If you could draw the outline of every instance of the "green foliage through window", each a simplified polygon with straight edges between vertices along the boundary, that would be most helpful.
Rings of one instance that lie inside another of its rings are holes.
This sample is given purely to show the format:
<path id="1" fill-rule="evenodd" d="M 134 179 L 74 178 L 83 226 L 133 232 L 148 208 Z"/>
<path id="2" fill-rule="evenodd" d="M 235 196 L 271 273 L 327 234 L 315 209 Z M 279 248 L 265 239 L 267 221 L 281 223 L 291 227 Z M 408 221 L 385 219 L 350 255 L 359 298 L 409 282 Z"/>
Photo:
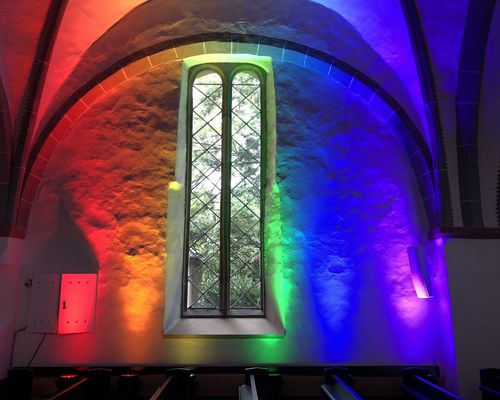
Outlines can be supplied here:
<path id="1" fill-rule="evenodd" d="M 186 231 L 187 247 L 185 266 L 184 309 L 194 315 L 246 315 L 253 312 L 262 314 L 263 306 L 262 225 L 263 161 L 262 108 L 262 78 L 259 71 L 239 65 L 228 64 L 196 69 L 192 74 L 190 106 L 188 111 L 191 130 L 188 163 L 188 222 Z"/>

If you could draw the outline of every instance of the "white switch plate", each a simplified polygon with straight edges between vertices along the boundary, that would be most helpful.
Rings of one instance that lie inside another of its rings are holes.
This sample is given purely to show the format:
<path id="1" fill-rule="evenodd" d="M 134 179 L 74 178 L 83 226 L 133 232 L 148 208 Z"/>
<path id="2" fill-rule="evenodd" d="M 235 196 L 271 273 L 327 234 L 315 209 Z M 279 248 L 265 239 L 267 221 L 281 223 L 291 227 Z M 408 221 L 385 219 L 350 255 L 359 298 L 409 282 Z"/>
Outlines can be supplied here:
<path id="1" fill-rule="evenodd" d="M 54 273 L 39 273 L 33 275 L 28 311 L 27 332 L 38 333 L 57 333 L 58 313 L 60 286 L 60 274 Z"/>
<path id="2" fill-rule="evenodd" d="M 62 274 L 61 285 L 61 291 L 59 305 L 59 317 L 58 334 L 85 333 L 93 331 L 95 318 L 96 297 L 97 287 L 97 274 Z"/>

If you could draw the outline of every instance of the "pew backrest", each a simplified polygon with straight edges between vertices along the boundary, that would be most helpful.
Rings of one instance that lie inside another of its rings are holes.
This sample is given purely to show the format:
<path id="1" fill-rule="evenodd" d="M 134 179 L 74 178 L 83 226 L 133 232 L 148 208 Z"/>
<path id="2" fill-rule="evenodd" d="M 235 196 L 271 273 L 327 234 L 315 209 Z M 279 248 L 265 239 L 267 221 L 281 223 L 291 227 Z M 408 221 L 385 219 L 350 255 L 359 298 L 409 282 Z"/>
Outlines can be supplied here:
<path id="1" fill-rule="evenodd" d="M 89 378 L 82 378 L 77 382 L 62 391 L 49 399 L 47 400 L 78 400 L 84 398 L 84 388 Z"/>
<path id="2" fill-rule="evenodd" d="M 259 394 L 257 385 L 256 375 L 253 374 L 247 374 L 246 379 L 248 382 L 248 384 L 242 385 L 239 388 L 239 400 L 259 400 Z M 257 376 L 267 376 L 267 370 L 265 374 L 261 374 Z"/>
<path id="3" fill-rule="evenodd" d="M 480 388 L 482 395 L 483 400 L 500 400 L 500 391 L 495 390 L 487 386 L 481 385 Z"/>
<path id="4" fill-rule="evenodd" d="M 172 380 L 172 376 L 168 376 L 165 380 L 161 386 L 156 390 L 150 398 L 150 400 L 162 400 L 166 399 L 166 398 L 168 387 Z"/>
<path id="5" fill-rule="evenodd" d="M 335 375 L 330 375 L 329 379 L 330 383 L 321 385 L 321 388 L 324 394 L 331 400 L 363 400 L 350 386 L 345 383 L 342 379 Z"/>
<path id="6" fill-rule="evenodd" d="M 431 382 L 420 376 L 414 375 L 404 376 L 402 388 L 407 397 L 411 399 L 426 400 L 462 400 L 462 398 Z"/>
<path id="7" fill-rule="evenodd" d="M 7 398 L 7 387 L 8 381 L 7 383 L 7 378 L 2 378 L 4 379 L 0 379 L 0 398 Z"/>
<path id="8" fill-rule="evenodd" d="M 252 396 L 252 391 L 251 386 L 247 385 L 243 385 L 239 386 L 239 400 L 254 400 Z"/>

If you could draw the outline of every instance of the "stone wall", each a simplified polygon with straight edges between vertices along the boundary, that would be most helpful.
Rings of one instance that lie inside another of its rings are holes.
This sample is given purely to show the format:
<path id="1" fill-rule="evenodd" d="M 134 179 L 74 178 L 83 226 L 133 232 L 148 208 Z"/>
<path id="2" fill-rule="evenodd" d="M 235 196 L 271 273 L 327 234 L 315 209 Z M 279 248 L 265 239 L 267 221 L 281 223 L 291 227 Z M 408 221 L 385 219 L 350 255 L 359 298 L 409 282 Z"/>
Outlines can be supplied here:
<path id="1" fill-rule="evenodd" d="M 256 338 L 240 339 L 164 338 L 162 334 L 166 237 L 167 187 L 174 178 L 180 70 L 180 64 L 173 61 L 122 83 L 97 101 L 74 125 L 55 151 L 46 172 L 32 212 L 22 265 L 24 274 L 35 272 L 99 272 L 97 312 L 95 333 L 63 336 L 48 335 L 33 365 L 164 363 L 172 364 L 333 363 L 377 364 L 436 363 L 440 360 L 439 344 L 441 339 L 435 299 L 418 299 L 414 291 L 406 251 L 407 247 L 423 244 L 428 229 L 414 174 L 402 148 L 392 131 L 364 101 L 336 81 L 293 65 L 274 62 L 277 115 L 277 144 L 276 177 L 281 200 L 283 282 L 286 336 L 281 339 Z M 15 359 L 17 365 L 25 364 L 36 344 L 37 335 L 22 334 L 19 339 Z"/>

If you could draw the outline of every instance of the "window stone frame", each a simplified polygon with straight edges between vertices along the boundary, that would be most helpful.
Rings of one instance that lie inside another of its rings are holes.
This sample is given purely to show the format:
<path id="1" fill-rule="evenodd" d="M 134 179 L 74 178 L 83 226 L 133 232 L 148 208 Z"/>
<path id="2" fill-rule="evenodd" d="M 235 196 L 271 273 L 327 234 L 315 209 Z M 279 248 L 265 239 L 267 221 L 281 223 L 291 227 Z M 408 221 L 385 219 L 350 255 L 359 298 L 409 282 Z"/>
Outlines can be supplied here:
<path id="1" fill-rule="evenodd" d="M 179 104 L 175 180 L 169 184 L 168 192 L 167 243 L 167 261 L 165 277 L 165 309 L 163 335 L 170 337 L 198 336 L 205 337 L 250 337 L 254 336 L 281 337 L 286 335 L 279 309 L 279 298 L 271 283 L 276 280 L 278 262 L 276 254 L 279 250 L 278 238 L 272 238 L 269 226 L 270 213 L 279 214 L 279 192 L 275 180 L 276 128 L 276 111 L 272 59 L 268 57 L 240 54 L 211 54 L 184 58 L 181 67 L 180 100 Z M 264 259 L 265 317 L 216 317 L 210 318 L 182 317 L 182 303 L 183 269 L 185 242 L 185 224 L 187 136 L 189 131 L 187 125 L 189 85 L 189 70 L 199 64 L 218 64 L 220 63 L 238 63 L 254 65 L 263 69 L 266 73 L 265 108 L 267 125 L 265 154 L 266 158 L 264 204 L 264 240 L 263 247 Z"/>

